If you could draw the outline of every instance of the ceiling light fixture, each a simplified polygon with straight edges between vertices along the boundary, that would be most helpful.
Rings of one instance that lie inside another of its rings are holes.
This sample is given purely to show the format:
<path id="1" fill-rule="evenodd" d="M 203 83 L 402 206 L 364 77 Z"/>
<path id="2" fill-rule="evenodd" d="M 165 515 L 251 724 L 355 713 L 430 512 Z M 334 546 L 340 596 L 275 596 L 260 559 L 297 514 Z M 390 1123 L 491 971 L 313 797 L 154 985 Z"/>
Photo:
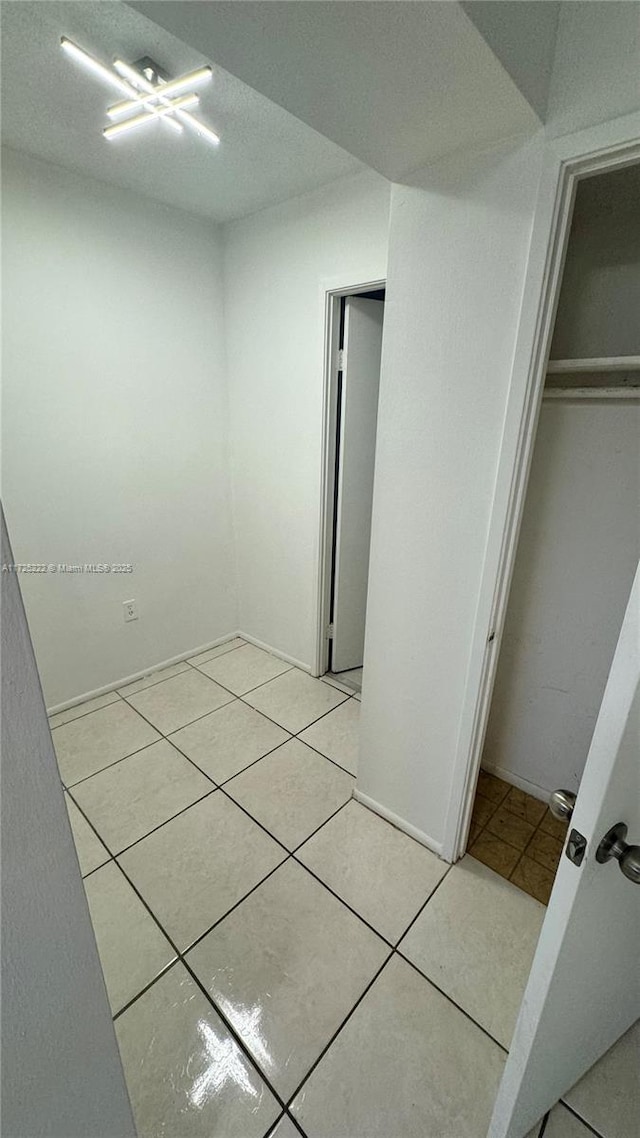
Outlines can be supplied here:
<path id="1" fill-rule="evenodd" d="M 162 96 L 164 100 L 170 94 L 172 97 L 211 79 L 213 70 L 207 66 L 190 73 L 179 79 L 168 81 L 162 84 Z M 126 100 L 113 105 L 107 109 L 107 117 L 116 118 L 138 107 L 140 99 L 138 94 L 135 99 Z M 124 67 L 120 61 L 116 61 L 115 67 L 117 63 Z"/>
<path id="2" fill-rule="evenodd" d="M 69 56 L 119 90 L 123 94 L 127 94 L 137 110 L 144 105 L 149 112 L 155 112 L 156 106 L 153 100 L 142 101 L 139 91 L 129 83 L 125 82 L 115 71 L 109 68 L 65 36 L 61 36 L 61 47 Z M 182 125 L 174 118 L 164 117 L 164 121 L 178 133 L 182 133 Z"/>
<path id="3" fill-rule="evenodd" d="M 181 134 L 185 125 L 213 145 L 218 145 L 220 140 L 217 134 L 191 114 L 188 109 L 197 105 L 199 100 L 193 88 L 212 78 L 212 67 L 204 66 L 175 79 L 167 78 L 152 60 L 145 58 L 131 65 L 117 58 L 111 67 L 107 66 L 66 37 L 61 36 L 61 47 L 67 54 L 124 95 L 125 99 L 107 109 L 107 118 L 119 120 L 111 123 L 103 129 L 104 138 L 110 140 L 132 129 L 157 121 L 165 123 Z"/>
<path id="4" fill-rule="evenodd" d="M 119 122 L 113 123 L 103 129 L 104 138 L 110 139 L 118 136 L 140 125 L 144 125 L 155 118 L 168 116 L 181 107 L 192 107 L 199 102 L 197 94 L 191 94 L 177 98 L 168 105 L 152 111 L 146 111 Z"/>
<path id="5" fill-rule="evenodd" d="M 113 66 L 116 71 L 149 96 L 153 96 L 163 103 L 172 101 L 165 97 L 163 81 L 155 86 L 148 80 L 142 72 L 121 60 L 116 59 Z M 192 116 L 189 112 L 179 109 L 175 111 L 179 120 L 183 122 L 209 141 L 214 145 L 219 145 L 220 139 L 217 134 Z M 211 69 L 209 69 L 209 78 L 211 75 Z"/>

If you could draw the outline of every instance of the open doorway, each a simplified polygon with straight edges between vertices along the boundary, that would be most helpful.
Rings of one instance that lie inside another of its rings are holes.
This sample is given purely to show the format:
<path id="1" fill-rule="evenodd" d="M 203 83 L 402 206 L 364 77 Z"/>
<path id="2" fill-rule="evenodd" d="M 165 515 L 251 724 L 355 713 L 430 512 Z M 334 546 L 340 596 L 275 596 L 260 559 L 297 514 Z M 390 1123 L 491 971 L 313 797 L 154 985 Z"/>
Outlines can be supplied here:
<path id="1" fill-rule="evenodd" d="M 321 551 L 317 673 L 351 691 L 362 691 L 370 541 L 379 384 L 385 300 L 383 282 L 327 294 L 327 352 L 325 418 L 325 463 L 323 485 L 323 528 Z"/>
<path id="2" fill-rule="evenodd" d="M 468 852 L 545 904 L 548 900 L 563 847 L 571 804 L 578 790 L 640 553 L 640 523 L 638 515 L 638 444 L 640 440 L 640 323 L 640 164 L 582 179 L 578 184 L 505 622 L 468 841 Z M 547 805 L 556 790 L 565 790 L 566 818 L 559 817 L 560 801 Z"/>

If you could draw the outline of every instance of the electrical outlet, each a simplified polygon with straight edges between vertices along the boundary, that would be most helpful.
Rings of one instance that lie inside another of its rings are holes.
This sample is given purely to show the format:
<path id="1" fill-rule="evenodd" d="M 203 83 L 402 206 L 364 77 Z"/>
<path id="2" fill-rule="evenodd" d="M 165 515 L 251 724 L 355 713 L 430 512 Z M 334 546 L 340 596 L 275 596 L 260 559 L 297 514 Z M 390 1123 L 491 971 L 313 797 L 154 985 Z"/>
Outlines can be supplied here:
<path id="1" fill-rule="evenodd" d="M 133 621 L 138 619 L 138 612 L 137 603 L 134 599 L 123 602 L 124 618 L 125 622 Z"/>

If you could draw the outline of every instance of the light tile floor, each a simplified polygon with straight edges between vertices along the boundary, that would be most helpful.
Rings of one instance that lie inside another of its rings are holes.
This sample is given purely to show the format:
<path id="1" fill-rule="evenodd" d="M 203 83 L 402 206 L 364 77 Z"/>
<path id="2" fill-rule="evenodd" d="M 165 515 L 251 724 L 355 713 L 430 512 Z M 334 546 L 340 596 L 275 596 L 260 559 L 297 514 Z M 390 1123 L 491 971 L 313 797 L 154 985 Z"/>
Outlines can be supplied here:
<path id="1" fill-rule="evenodd" d="M 363 667 L 353 669 L 340 672 L 335 672 L 327 673 L 327 677 L 334 682 L 345 687 L 351 692 L 355 692 L 360 693 L 362 689 L 363 673 Z"/>
<path id="2" fill-rule="evenodd" d="M 542 905 L 469 855 L 452 868 L 351 798 L 357 768 L 359 701 L 334 683 L 314 678 L 237 639 L 53 717 L 51 723 L 73 831 L 140 1138 L 296 1138 L 484 1138 L 544 910 Z M 634 1028 L 547 1117 L 545 1138 L 634 1138 L 637 1132 L 636 1061 L 640 1033 Z"/>

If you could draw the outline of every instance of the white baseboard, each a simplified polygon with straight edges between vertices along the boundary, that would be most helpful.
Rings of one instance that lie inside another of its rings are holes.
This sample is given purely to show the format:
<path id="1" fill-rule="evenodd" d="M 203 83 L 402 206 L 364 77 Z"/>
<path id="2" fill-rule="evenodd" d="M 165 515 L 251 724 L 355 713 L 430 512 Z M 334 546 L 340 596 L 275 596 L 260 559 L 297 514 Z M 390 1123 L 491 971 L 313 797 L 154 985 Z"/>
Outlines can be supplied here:
<path id="1" fill-rule="evenodd" d="M 162 661 L 137 672 L 123 677 L 47 709 L 47 714 L 50 716 L 74 707 L 91 699 L 153 674 L 158 671 L 219 646 L 236 637 L 240 638 L 258 647 L 308 673 L 312 670 L 310 666 L 290 656 L 246 633 L 239 631 L 234 631 L 214 640 Z"/>
<path id="2" fill-rule="evenodd" d="M 76 706 L 86 701 L 124 686 L 139 679 L 144 678 L 172 665 L 178 663 L 216 647 L 243 634 L 236 632 L 231 632 L 217 639 L 145 668 L 135 673 L 128 675 L 47 709 L 47 714 L 52 715 Z"/>
<path id="3" fill-rule="evenodd" d="M 482 761 L 482 768 L 483 770 L 498 777 L 519 789 L 542 801 L 547 805 L 551 792 L 527 780 L 500 766 Z"/>
<path id="4" fill-rule="evenodd" d="M 356 788 L 352 791 L 354 799 L 382 817 L 400 830 L 416 840 L 438 856 L 442 858 L 442 843 L 436 841 L 426 834 Z"/>
<path id="5" fill-rule="evenodd" d="M 305 672 L 311 673 L 311 666 L 291 656 L 245 632 L 240 631 L 235 634 L 255 646 L 262 649 Z"/>

